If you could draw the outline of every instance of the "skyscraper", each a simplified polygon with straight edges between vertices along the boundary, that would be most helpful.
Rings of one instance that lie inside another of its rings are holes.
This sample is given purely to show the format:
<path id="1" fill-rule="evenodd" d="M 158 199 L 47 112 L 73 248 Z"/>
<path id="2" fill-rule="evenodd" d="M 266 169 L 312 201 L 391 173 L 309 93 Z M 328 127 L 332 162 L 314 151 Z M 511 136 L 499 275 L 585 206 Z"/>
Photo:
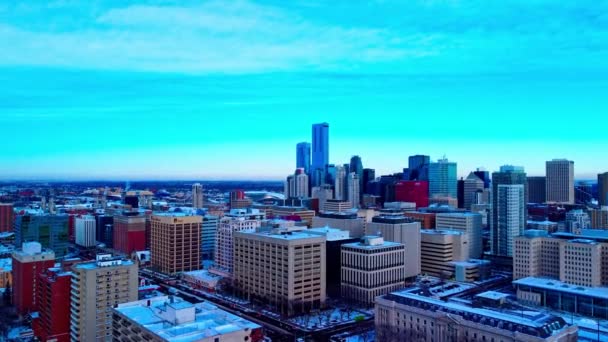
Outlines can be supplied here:
<path id="1" fill-rule="evenodd" d="M 415 155 L 408 158 L 408 180 L 428 181 L 428 169 L 430 162 L 430 157 L 426 155 Z"/>
<path id="2" fill-rule="evenodd" d="M 360 185 L 359 179 L 357 174 L 353 172 L 351 172 L 348 176 L 348 198 L 353 208 L 359 208 L 360 206 L 360 198 L 359 183 Z"/>
<path id="3" fill-rule="evenodd" d="M 75 217 L 75 226 L 76 244 L 83 247 L 92 247 L 96 245 L 96 222 L 95 217 L 91 216 L 84 216 L 80 217 Z"/>
<path id="4" fill-rule="evenodd" d="M 523 167 L 511 166 L 506 165 L 501 167 L 499 172 L 492 173 L 492 216 L 490 232 L 490 237 L 492 252 L 495 255 L 513 257 L 513 244 L 514 238 L 522 234 L 524 230 L 527 216 L 525 203 L 526 185 L 526 174 Z"/>
<path id="5" fill-rule="evenodd" d="M 546 161 L 546 192 L 547 202 L 553 202 L 575 204 L 574 185 L 574 162 L 564 159 L 554 159 L 551 161 Z"/>
<path id="6" fill-rule="evenodd" d="M 5 232 L 12 232 L 13 230 L 13 205 L 8 203 L 0 203 L 0 233 Z"/>
<path id="7" fill-rule="evenodd" d="M 71 282 L 72 274 L 59 268 L 50 268 L 43 273 L 39 274 L 37 280 L 37 304 L 38 316 L 32 322 L 32 326 L 35 336 L 41 341 L 49 341 L 66 342 L 70 341 L 70 300 Z"/>
<path id="8" fill-rule="evenodd" d="M 307 142 L 301 142 L 296 145 L 296 168 L 303 168 L 305 171 L 305 173 L 310 175 L 311 159 L 311 144 Z"/>
<path id="9" fill-rule="evenodd" d="M 464 202 L 462 207 L 470 211 L 473 204 L 482 204 L 477 201 L 478 197 L 482 195 L 484 190 L 484 182 L 474 173 L 472 171 L 464 181 L 463 188 L 463 200 Z"/>
<path id="10" fill-rule="evenodd" d="M 200 216 L 187 216 L 182 213 L 159 214 L 152 215 L 152 230 L 151 259 L 152 265 L 162 273 L 173 274 L 198 270 L 202 267 L 201 248 L 202 238 L 202 222 L 203 218 Z"/>
<path id="11" fill-rule="evenodd" d="M 294 184 L 294 188 L 295 192 L 293 197 L 302 198 L 309 198 L 309 178 L 304 169 L 302 168 L 298 168 L 295 173 Z"/>
<path id="12" fill-rule="evenodd" d="M 194 183 L 192 189 L 192 207 L 198 209 L 203 208 L 204 204 L 203 203 L 203 186 L 199 183 Z"/>
<path id="13" fill-rule="evenodd" d="M 363 185 L 362 190 L 361 188 L 363 194 L 369 194 L 371 193 L 369 188 L 368 187 L 368 183 L 375 180 L 375 169 L 368 168 L 364 168 L 366 169 L 363 169 L 363 179 L 362 181 Z"/>
<path id="14" fill-rule="evenodd" d="M 13 303 L 18 313 L 22 315 L 33 312 L 37 310 L 36 300 L 37 284 L 38 275 L 53 267 L 55 262 L 55 253 L 51 250 L 43 250 L 41 244 L 37 242 L 28 242 L 22 244 L 22 249 L 13 252 L 12 256 L 13 280 L 12 288 L 13 290 Z"/>
<path id="15" fill-rule="evenodd" d="M 313 186 L 320 186 L 325 177 L 325 169 L 329 162 L 329 123 L 320 123 L 312 125 L 312 168 L 311 172 L 313 177 Z"/>
<path id="16" fill-rule="evenodd" d="M 546 177 L 537 176 L 535 177 L 527 177 L 528 191 L 528 196 L 527 203 L 536 203 L 541 204 L 546 202 Z"/>
<path id="17" fill-rule="evenodd" d="M 336 174 L 334 184 L 334 199 L 339 200 L 346 200 L 346 172 L 343 166 L 337 166 L 336 169 Z"/>
<path id="18" fill-rule="evenodd" d="M 360 196 L 362 194 L 363 182 L 363 167 L 361 158 L 357 155 L 351 157 L 350 164 L 350 169 L 349 171 L 356 174 L 359 180 L 359 192 Z"/>
<path id="19" fill-rule="evenodd" d="M 428 172 L 429 184 L 429 197 L 450 197 L 456 199 L 457 197 L 457 164 L 454 162 L 449 162 L 446 158 L 437 160 L 437 162 L 429 164 Z"/>
<path id="20" fill-rule="evenodd" d="M 598 201 L 600 206 L 608 206 L 608 172 L 604 172 L 606 173 L 598 174 Z"/>
<path id="21" fill-rule="evenodd" d="M 15 216 L 15 245 L 20 246 L 23 242 L 34 241 L 40 242 L 43 248 L 47 248 L 53 250 L 56 258 L 61 258 L 67 253 L 69 246 L 69 230 L 68 226 L 69 216 L 64 214 L 58 215 L 43 214 L 39 215 L 31 215 L 27 214 Z"/>

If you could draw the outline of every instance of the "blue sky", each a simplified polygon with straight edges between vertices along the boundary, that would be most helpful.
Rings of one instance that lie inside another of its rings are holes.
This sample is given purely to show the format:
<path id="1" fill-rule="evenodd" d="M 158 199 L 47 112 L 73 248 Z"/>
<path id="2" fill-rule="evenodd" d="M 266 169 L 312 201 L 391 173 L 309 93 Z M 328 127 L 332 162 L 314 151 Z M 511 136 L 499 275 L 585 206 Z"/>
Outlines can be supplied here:
<path id="1" fill-rule="evenodd" d="M 529 174 L 543 175 L 545 159 L 564 158 L 575 160 L 576 177 L 589 178 L 608 169 L 608 138 L 608 2 L 528 0 L 498 1 L 415 0 L 407 1 L 66 1 L 0 3 L 0 142 L 0 178 L 186 178 L 193 179 L 282 178 L 295 167 L 295 143 L 310 140 L 310 124 L 323 121 L 330 122 L 331 162 L 346 163 L 352 154 L 360 154 L 365 167 L 375 167 L 379 173 L 395 172 L 406 166 L 408 154 L 429 154 L 434 160 L 444 155 L 457 162 L 460 176 L 481 165 L 491 171 L 506 163 L 524 165 Z"/>

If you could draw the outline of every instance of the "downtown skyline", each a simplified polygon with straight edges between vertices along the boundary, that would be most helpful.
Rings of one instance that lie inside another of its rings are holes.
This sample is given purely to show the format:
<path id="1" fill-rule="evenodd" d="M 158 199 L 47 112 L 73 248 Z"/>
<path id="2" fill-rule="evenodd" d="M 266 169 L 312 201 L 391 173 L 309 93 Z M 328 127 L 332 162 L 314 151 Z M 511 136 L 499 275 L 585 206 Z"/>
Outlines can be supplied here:
<path id="1" fill-rule="evenodd" d="M 608 101 L 604 100 L 608 68 L 606 16 L 608 5 L 592 2 L 555 4 L 551 1 L 511 1 L 493 5 L 483 1 L 457 2 L 376 2 L 363 5 L 350 2 L 292 2 L 284 4 L 273 1 L 201 2 L 98 2 L 93 6 L 58 1 L 45 4 L 0 4 L 0 118 L 4 145 L 0 157 L 0 179 L 281 179 L 295 169 L 295 144 L 310 140 L 310 125 L 319 122 L 330 122 L 330 163 L 342 164 L 359 154 L 365 167 L 377 169 L 377 175 L 399 172 L 406 166 L 408 155 L 425 154 L 436 160 L 444 156 L 458 163 L 458 177 L 464 177 L 478 166 L 494 172 L 503 164 L 522 165 L 530 176 L 544 175 L 545 161 L 560 157 L 574 160 L 576 179 L 595 179 L 597 174 L 608 170 L 608 161 L 601 157 L 608 147 L 605 135 Z"/>

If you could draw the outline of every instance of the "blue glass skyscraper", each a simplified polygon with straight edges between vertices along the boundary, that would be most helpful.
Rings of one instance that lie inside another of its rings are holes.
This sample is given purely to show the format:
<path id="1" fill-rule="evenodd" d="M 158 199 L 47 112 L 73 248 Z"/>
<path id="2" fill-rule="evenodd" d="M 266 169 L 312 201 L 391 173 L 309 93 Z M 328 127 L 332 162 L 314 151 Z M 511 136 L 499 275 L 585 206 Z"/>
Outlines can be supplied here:
<path id="1" fill-rule="evenodd" d="M 329 123 L 320 123 L 318 124 L 313 124 L 312 129 L 312 168 L 311 172 L 312 174 L 313 186 L 321 185 L 325 177 L 325 171 L 326 167 L 329 163 Z"/>
<path id="2" fill-rule="evenodd" d="M 451 197 L 455 199 L 457 198 L 457 164 L 454 162 L 450 162 L 446 159 L 441 159 L 436 162 L 429 164 L 428 172 L 429 182 L 429 197 Z"/>
<path id="3" fill-rule="evenodd" d="M 307 142 L 302 142 L 297 144 L 296 149 L 296 169 L 300 168 L 304 169 L 306 174 L 310 174 L 311 160 L 311 144 Z"/>
<path id="4" fill-rule="evenodd" d="M 430 161 L 430 157 L 426 155 L 415 155 L 408 158 L 408 170 L 406 180 L 428 181 L 428 168 Z"/>

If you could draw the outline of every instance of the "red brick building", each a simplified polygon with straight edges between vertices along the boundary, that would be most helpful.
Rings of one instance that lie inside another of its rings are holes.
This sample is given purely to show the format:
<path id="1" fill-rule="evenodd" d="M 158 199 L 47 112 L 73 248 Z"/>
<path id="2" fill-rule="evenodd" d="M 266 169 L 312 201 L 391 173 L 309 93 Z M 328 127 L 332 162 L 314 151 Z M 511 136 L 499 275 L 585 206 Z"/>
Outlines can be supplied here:
<path id="1" fill-rule="evenodd" d="M 67 272 L 63 271 L 59 268 L 52 268 L 38 275 L 37 288 L 37 295 L 38 317 L 33 320 L 32 324 L 35 336 L 44 341 L 70 342 L 70 308 L 71 272 Z"/>
<path id="2" fill-rule="evenodd" d="M 400 202 L 411 202 L 416 203 L 416 208 L 428 207 L 429 203 L 429 185 L 427 181 L 400 181 L 395 184 L 395 201 Z"/>
<path id="3" fill-rule="evenodd" d="M 13 232 L 13 206 L 12 204 L 4 203 L 0 203 L 0 233 L 5 232 Z"/>
<path id="4" fill-rule="evenodd" d="M 146 217 L 137 211 L 126 211 L 119 215 L 115 216 L 114 220 L 113 235 L 113 248 L 116 250 L 129 255 L 135 251 L 142 251 L 146 249 Z"/>
<path id="5" fill-rule="evenodd" d="M 37 299 L 35 295 L 37 288 L 38 275 L 53 267 L 55 263 L 55 254 L 51 251 L 43 251 L 40 244 L 36 242 L 29 242 L 23 244 L 22 250 L 13 252 L 12 269 L 13 267 L 13 302 L 19 314 L 24 315 L 37 311 Z"/>

